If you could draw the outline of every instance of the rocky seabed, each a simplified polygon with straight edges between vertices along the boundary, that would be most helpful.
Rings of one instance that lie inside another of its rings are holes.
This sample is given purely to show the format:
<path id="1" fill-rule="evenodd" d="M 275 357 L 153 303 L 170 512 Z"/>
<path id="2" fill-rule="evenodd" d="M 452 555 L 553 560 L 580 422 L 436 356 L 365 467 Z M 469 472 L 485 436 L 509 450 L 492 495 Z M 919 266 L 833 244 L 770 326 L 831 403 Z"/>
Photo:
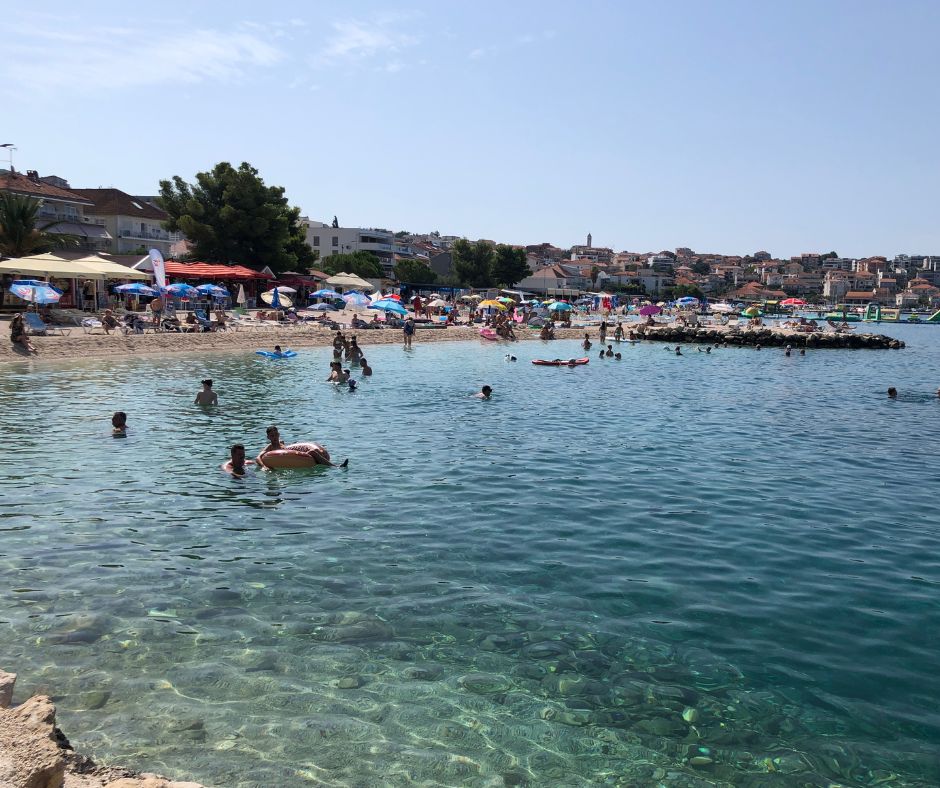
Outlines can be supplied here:
<path id="1" fill-rule="evenodd" d="M 138 773 L 117 767 L 98 766 L 88 758 L 74 752 L 68 740 L 56 726 L 56 710 L 49 696 L 37 695 L 16 706 L 12 705 L 13 691 L 17 675 L 0 670 L 0 788 L 204 788 L 197 783 L 170 781 L 153 774 Z"/>

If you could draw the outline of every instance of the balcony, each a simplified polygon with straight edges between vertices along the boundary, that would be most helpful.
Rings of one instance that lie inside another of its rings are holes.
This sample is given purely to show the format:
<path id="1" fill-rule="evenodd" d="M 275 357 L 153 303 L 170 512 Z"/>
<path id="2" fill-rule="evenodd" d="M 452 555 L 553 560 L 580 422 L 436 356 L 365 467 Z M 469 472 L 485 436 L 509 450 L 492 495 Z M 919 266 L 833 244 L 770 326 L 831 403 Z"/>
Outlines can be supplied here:
<path id="1" fill-rule="evenodd" d="M 155 240 L 169 242 L 173 240 L 168 232 L 161 230 L 150 229 L 146 230 L 122 229 L 118 233 L 120 238 L 125 238 L 147 240 Z"/>

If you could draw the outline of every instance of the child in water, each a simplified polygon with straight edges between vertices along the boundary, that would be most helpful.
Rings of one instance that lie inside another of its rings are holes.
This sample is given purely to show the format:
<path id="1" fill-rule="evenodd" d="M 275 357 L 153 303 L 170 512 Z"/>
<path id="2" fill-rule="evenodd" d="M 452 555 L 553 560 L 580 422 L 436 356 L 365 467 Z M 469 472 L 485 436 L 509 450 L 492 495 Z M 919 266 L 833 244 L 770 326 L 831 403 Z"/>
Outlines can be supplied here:
<path id="1" fill-rule="evenodd" d="M 126 413 L 122 411 L 118 411 L 113 414 L 112 419 L 112 434 L 117 437 L 122 437 L 126 436 L 127 428 L 127 417 Z"/>

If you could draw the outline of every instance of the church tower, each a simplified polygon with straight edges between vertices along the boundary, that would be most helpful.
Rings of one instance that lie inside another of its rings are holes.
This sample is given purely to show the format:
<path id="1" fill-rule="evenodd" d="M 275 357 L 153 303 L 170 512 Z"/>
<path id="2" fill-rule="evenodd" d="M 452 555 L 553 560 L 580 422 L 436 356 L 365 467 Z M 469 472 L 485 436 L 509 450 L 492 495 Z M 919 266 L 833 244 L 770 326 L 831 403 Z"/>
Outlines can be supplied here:
<path id="1" fill-rule="evenodd" d="M 592 234 L 588 232 L 587 239 L 587 246 L 588 248 L 592 248 Z"/>

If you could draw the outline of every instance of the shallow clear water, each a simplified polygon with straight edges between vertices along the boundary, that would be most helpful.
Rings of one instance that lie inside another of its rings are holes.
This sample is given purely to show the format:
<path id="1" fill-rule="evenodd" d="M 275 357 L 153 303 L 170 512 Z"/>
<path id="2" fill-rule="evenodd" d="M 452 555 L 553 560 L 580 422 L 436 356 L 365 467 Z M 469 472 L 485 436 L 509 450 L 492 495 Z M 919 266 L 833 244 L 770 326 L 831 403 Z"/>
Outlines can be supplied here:
<path id="1" fill-rule="evenodd" d="M 905 351 L 822 351 L 786 358 L 780 349 L 727 349 L 675 358 L 659 344 L 620 346 L 625 358 L 574 369 L 534 368 L 531 358 L 582 355 L 574 342 L 515 344 L 516 364 L 504 361 L 505 345 L 470 343 L 367 348 L 376 375 L 352 395 L 326 383 L 328 351 L 313 350 L 277 363 L 246 354 L 106 360 L 4 368 L 0 376 L 0 420 L 6 448 L 0 460 L 0 667 L 19 671 L 18 697 L 48 690 L 73 745 L 101 759 L 223 786 L 383 785 L 935 785 L 940 783 L 937 651 L 940 626 L 940 523 L 936 502 L 940 432 L 940 328 L 899 326 L 882 329 L 909 342 Z M 217 470 L 233 441 L 260 450 L 268 423 L 277 423 L 285 440 L 318 439 L 351 467 L 230 477 Z M 214 377 L 222 406 L 205 411 L 191 404 L 200 377 Z M 129 412 L 130 436 L 111 439 L 109 416 L 117 408 Z M 485 382 L 496 390 L 489 403 L 470 397 Z M 898 402 L 884 397 L 889 384 L 902 390 Z"/>

